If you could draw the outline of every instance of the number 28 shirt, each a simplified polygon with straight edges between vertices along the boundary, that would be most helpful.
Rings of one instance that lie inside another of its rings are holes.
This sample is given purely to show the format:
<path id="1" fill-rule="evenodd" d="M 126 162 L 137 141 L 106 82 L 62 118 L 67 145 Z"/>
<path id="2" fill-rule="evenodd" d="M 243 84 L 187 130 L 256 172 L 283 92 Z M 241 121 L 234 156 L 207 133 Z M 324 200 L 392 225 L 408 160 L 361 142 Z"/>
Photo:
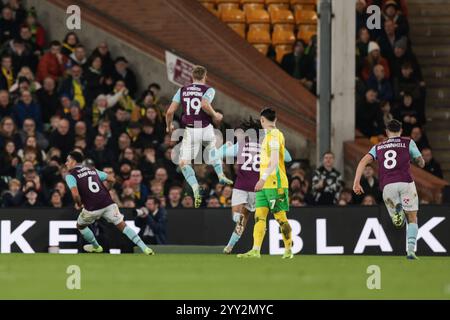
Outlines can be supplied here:
<path id="1" fill-rule="evenodd" d="M 380 187 L 381 191 L 387 184 L 397 183 L 401 182 L 410 183 L 414 181 L 410 171 L 410 163 L 411 159 L 415 159 L 421 156 L 421 154 L 417 147 L 416 143 L 412 139 L 401 137 L 395 137 L 389 139 L 374 146 L 372 148 L 368 153 L 378 162 Z"/>

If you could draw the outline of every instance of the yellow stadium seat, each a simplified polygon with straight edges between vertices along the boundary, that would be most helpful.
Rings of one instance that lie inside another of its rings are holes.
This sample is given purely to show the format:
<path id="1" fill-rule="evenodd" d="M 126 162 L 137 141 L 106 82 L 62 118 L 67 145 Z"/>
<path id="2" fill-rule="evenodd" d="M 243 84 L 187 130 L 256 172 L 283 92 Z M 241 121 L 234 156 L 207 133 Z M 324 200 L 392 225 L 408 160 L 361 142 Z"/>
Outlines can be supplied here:
<path id="1" fill-rule="evenodd" d="M 250 29 L 248 33 L 247 34 L 247 41 L 252 44 L 267 44 L 267 45 L 271 44 L 271 37 L 270 33 L 265 30 L 259 29 Z"/>
<path id="2" fill-rule="evenodd" d="M 309 42 L 312 36 L 317 34 L 317 25 L 300 25 L 297 34 L 297 39 L 302 40 L 306 43 L 310 43 Z"/>
<path id="3" fill-rule="evenodd" d="M 313 24 L 317 24 L 317 14 L 315 11 L 309 10 L 299 10 L 295 12 L 295 19 L 297 24 L 306 24 L 310 25 Z"/>
<path id="4" fill-rule="evenodd" d="M 265 32 L 266 32 L 270 33 L 271 29 L 271 25 L 269 24 L 249 24 L 249 31 L 252 30 L 252 31 L 261 30 Z"/>
<path id="5" fill-rule="evenodd" d="M 305 4 L 304 5 L 300 4 L 297 4 L 292 6 L 294 13 L 300 10 L 312 11 L 316 11 L 316 7 L 315 5 L 311 5 Z"/>
<path id="6" fill-rule="evenodd" d="M 316 0 L 290 0 L 290 4 L 293 6 L 298 4 L 299 5 L 313 5 L 313 6 L 317 5 L 318 1 Z"/>
<path id="7" fill-rule="evenodd" d="M 273 4 L 284 4 L 289 6 L 290 4 L 290 0 L 265 0 L 265 2 L 267 6 Z"/>
<path id="8" fill-rule="evenodd" d="M 230 2 L 227 2 L 223 3 L 218 3 L 217 6 L 219 12 L 221 12 L 225 10 L 235 9 L 239 9 L 239 4 L 237 1 L 236 3 Z"/>
<path id="9" fill-rule="evenodd" d="M 239 7 L 240 1 L 241 0 L 215 0 L 215 1 L 218 5 L 221 4 L 237 4 Z"/>
<path id="10" fill-rule="evenodd" d="M 250 11 L 257 10 L 264 10 L 265 8 L 264 3 L 246 3 L 242 5 L 242 8 L 247 15 Z"/>
<path id="11" fill-rule="evenodd" d="M 275 47 L 276 59 L 278 63 L 281 63 L 283 58 L 286 54 L 290 53 L 294 50 L 293 49 L 292 45 L 278 45 L 276 46 Z"/>
<path id="12" fill-rule="evenodd" d="M 257 10 L 252 10 L 248 11 L 246 15 L 248 24 L 270 24 L 270 17 L 269 13 L 265 10 L 255 9 Z"/>
<path id="13" fill-rule="evenodd" d="M 250 4 L 262 4 L 264 6 L 265 4 L 265 0 L 240 0 L 241 5 Z"/>
<path id="14" fill-rule="evenodd" d="M 259 52 L 265 56 L 267 56 L 268 51 L 269 49 L 269 45 L 267 44 L 253 44 L 253 47 L 257 49 Z"/>
<path id="15" fill-rule="evenodd" d="M 226 23 L 238 23 L 245 24 L 246 21 L 245 12 L 241 10 L 237 9 L 225 9 L 227 10 L 222 10 L 221 15 L 221 20 L 225 22 Z"/>
<path id="16" fill-rule="evenodd" d="M 246 24 L 244 23 L 228 23 L 227 25 L 237 33 L 243 38 L 245 39 L 246 33 Z"/>
<path id="17" fill-rule="evenodd" d="M 288 10 L 289 8 L 289 4 L 281 3 L 275 3 L 267 6 L 267 10 L 271 13 L 272 11 L 283 10 Z"/>
<path id="18" fill-rule="evenodd" d="M 271 18 L 271 22 L 273 25 L 280 24 L 295 24 L 295 19 L 293 13 L 289 10 L 283 9 L 279 9 L 281 10 L 273 10 L 270 14 Z"/>
<path id="19" fill-rule="evenodd" d="M 273 45 L 284 45 L 288 44 L 292 45 L 295 41 L 296 39 L 294 34 L 292 31 L 282 30 L 275 30 L 272 35 L 272 41 Z"/>

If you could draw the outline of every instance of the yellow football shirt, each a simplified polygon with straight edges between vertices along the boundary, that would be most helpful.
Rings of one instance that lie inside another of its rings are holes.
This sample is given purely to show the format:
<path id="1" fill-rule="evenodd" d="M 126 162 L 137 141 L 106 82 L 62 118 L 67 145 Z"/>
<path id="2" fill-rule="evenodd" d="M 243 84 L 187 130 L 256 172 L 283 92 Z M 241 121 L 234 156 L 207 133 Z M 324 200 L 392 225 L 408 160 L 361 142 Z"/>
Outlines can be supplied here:
<path id="1" fill-rule="evenodd" d="M 277 152 L 278 154 L 279 160 L 277 168 L 269 175 L 264 185 L 263 189 L 269 189 L 288 188 L 288 181 L 286 173 L 284 158 L 285 152 L 285 143 L 284 136 L 279 129 L 272 129 L 267 131 L 264 139 L 261 146 L 260 165 L 260 178 L 264 174 L 269 164 L 271 156 L 271 152 Z"/>

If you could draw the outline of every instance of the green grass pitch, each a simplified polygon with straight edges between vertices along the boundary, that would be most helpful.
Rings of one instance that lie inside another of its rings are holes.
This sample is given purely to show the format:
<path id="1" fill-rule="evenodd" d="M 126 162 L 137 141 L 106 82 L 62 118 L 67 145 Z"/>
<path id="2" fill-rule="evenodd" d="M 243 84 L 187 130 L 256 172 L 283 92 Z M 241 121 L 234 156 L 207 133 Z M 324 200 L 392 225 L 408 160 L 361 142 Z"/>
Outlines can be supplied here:
<path id="1" fill-rule="evenodd" d="M 277 256 L 265 256 L 257 260 L 241 260 L 233 256 L 225 256 L 210 254 L 162 254 L 151 257 L 135 254 L 112 255 L 108 254 L 91 255 L 87 254 L 69 255 L 37 254 L 30 255 L 20 254 L 0 254 L 0 299 L 450 299 L 450 257 L 423 257 L 418 261 L 407 261 L 404 257 L 348 256 L 307 256 L 298 255 L 292 260 L 286 261 Z M 65 286 L 68 276 L 66 272 L 69 265 L 78 265 L 81 270 L 81 290 L 70 290 Z M 369 265 L 378 265 L 381 270 L 381 290 L 371 290 L 367 289 L 367 269 Z"/>

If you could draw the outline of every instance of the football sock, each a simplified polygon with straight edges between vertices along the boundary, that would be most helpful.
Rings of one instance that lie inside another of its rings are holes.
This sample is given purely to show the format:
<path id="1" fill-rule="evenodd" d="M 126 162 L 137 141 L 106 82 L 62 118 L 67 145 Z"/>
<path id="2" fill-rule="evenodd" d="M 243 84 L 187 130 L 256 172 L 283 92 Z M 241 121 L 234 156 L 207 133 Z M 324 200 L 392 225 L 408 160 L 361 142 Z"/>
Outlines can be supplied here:
<path id="1" fill-rule="evenodd" d="M 235 223 L 239 222 L 241 215 L 240 213 L 234 212 L 233 214 L 233 218 L 232 218 L 234 222 L 237 222 Z"/>
<path id="2" fill-rule="evenodd" d="M 186 165 L 181 168 L 183 175 L 185 178 L 185 179 L 191 187 L 195 195 L 196 194 L 199 192 L 199 185 L 195 175 L 195 172 L 191 165 Z"/>
<path id="3" fill-rule="evenodd" d="M 240 237 L 236 232 L 233 232 L 231 236 L 227 246 L 230 247 L 234 247 L 237 242 L 239 241 Z"/>
<path id="4" fill-rule="evenodd" d="M 256 209 L 255 218 L 255 222 L 253 236 L 254 240 L 253 249 L 254 250 L 260 251 L 265 234 L 266 230 L 266 220 L 269 212 L 269 208 L 258 208 Z"/>
<path id="5" fill-rule="evenodd" d="M 224 175 L 223 170 L 222 162 L 219 160 L 214 162 L 213 167 L 218 177 L 220 177 Z"/>
<path id="6" fill-rule="evenodd" d="M 409 223 L 408 225 L 407 232 L 407 236 L 408 252 L 414 252 L 415 248 L 418 231 L 418 225 L 415 223 Z"/>
<path id="7" fill-rule="evenodd" d="M 99 246 L 94 234 L 90 228 L 89 227 L 85 227 L 85 228 L 80 230 L 80 232 L 85 241 L 86 241 L 92 245 L 95 247 L 93 248 L 98 248 Z"/>
<path id="8" fill-rule="evenodd" d="M 292 247 L 292 230 L 287 218 L 286 213 L 285 211 L 282 211 L 275 214 L 274 215 L 275 218 L 279 224 L 283 239 L 285 247 L 286 250 L 290 250 Z"/>
<path id="9" fill-rule="evenodd" d="M 123 234 L 124 234 L 135 244 L 144 252 L 144 251 L 147 247 L 146 245 L 139 236 L 135 233 L 133 229 L 132 229 L 128 226 L 126 226 L 123 230 Z"/>

